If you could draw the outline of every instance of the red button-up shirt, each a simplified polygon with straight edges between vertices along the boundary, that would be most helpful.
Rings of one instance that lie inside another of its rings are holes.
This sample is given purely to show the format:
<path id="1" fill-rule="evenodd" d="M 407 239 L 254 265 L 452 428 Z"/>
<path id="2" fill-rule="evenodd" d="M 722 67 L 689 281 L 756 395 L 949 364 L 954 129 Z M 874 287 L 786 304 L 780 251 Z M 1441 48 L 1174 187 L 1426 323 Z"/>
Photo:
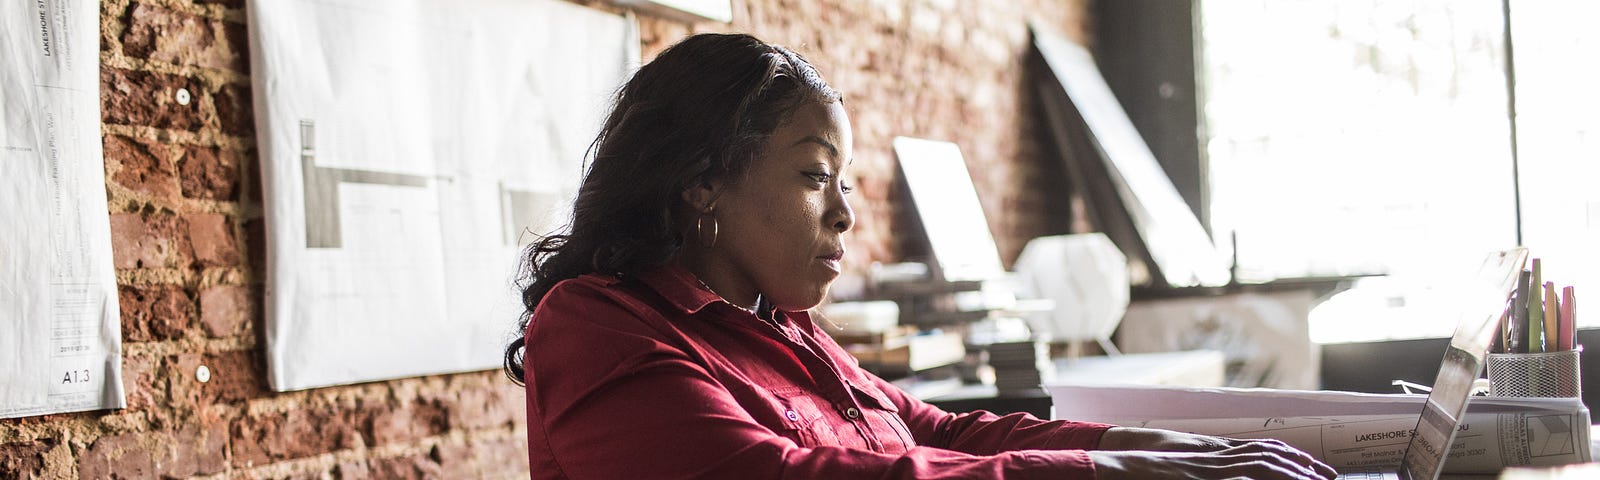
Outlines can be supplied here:
<path id="1" fill-rule="evenodd" d="M 1020 478 L 1091 479 L 1094 471 L 1085 449 L 1093 449 L 1109 425 L 1064 421 L 1044 421 L 1025 414 L 999 416 L 986 412 L 951 414 L 914 398 L 865 370 L 802 312 L 778 312 L 768 321 L 728 304 L 680 268 L 666 267 L 625 279 L 591 274 L 562 282 L 549 292 L 533 315 L 526 333 L 525 367 L 530 461 L 533 478 L 591 479 L 696 478 L 776 479 L 917 478 Z"/>

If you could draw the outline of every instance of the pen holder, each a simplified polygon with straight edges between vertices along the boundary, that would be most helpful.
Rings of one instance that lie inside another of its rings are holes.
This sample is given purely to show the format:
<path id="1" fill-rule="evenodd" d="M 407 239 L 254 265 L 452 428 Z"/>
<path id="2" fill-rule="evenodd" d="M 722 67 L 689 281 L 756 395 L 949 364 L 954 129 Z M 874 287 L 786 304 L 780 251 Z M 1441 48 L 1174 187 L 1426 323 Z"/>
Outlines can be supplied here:
<path id="1" fill-rule="evenodd" d="M 1494 396 L 1515 397 L 1581 397 L 1580 354 L 1583 346 L 1578 346 L 1571 350 L 1542 353 L 1517 353 L 1489 354 L 1487 358 L 1487 370 L 1490 383 L 1490 394 Z"/>

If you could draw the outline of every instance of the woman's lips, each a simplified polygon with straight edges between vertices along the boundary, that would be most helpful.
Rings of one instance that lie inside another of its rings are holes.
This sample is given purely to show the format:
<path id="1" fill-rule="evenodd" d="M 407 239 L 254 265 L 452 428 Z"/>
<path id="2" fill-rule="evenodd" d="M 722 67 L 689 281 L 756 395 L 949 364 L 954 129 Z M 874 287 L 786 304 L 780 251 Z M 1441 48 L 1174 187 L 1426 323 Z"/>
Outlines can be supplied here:
<path id="1" fill-rule="evenodd" d="M 825 266 L 836 272 L 842 272 L 841 263 L 844 253 L 841 249 L 830 254 L 816 257 L 820 260 L 822 260 Z"/>

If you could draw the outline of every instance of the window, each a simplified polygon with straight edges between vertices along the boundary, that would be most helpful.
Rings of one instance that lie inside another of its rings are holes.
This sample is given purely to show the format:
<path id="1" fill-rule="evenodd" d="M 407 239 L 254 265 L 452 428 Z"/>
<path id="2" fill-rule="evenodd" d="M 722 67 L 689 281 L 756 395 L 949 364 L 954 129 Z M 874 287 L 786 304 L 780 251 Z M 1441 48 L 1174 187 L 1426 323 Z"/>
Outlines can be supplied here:
<path id="1" fill-rule="evenodd" d="M 1600 2 L 1581 0 L 1547 1 L 1514 1 L 1512 5 L 1513 46 L 1516 64 L 1518 129 L 1521 191 L 1521 220 L 1523 240 L 1535 256 L 1546 258 L 1545 277 L 1559 282 L 1568 281 L 1588 300 L 1588 316 L 1579 314 L 1579 325 L 1600 326 L 1600 238 L 1600 89 L 1595 88 L 1600 76 L 1600 33 L 1593 28 L 1594 19 L 1600 18 Z"/>
<path id="2" fill-rule="evenodd" d="M 1514 177 L 1505 67 L 1504 16 L 1500 3 L 1439 0 L 1286 0 L 1260 1 L 1216 0 L 1201 2 L 1202 87 L 1211 193 L 1211 228 L 1218 239 L 1237 237 L 1240 281 L 1384 272 L 1327 301 L 1311 314 L 1312 336 L 1318 343 L 1450 335 L 1456 321 L 1449 299 L 1440 297 L 1451 280 L 1472 271 L 1485 253 L 1518 244 L 1518 194 Z M 1545 277 L 1560 284 L 1580 284 L 1596 274 L 1600 196 L 1579 185 L 1596 185 L 1598 94 L 1587 86 L 1596 78 L 1595 41 L 1577 22 L 1594 18 L 1595 5 L 1574 2 L 1518 2 L 1513 6 L 1514 54 L 1517 65 L 1523 242 L 1548 265 Z M 1587 282 L 1600 288 L 1600 277 Z"/>

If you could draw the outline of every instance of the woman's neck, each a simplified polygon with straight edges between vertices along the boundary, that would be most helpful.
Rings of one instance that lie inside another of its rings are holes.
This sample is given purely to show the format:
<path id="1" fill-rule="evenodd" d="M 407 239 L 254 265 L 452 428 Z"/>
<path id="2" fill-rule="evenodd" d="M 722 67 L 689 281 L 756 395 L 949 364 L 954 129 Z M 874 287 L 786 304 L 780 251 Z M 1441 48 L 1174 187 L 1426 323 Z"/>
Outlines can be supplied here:
<path id="1" fill-rule="evenodd" d="M 731 270 L 706 259 L 685 256 L 680 258 L 678 263 L 699 280 L 703 287 L 722 298 L 726 302 L 741 309 L 754 313 L 760 301 L 760 296 L 752 282 L 739 280 L 740 276 Z"/>

